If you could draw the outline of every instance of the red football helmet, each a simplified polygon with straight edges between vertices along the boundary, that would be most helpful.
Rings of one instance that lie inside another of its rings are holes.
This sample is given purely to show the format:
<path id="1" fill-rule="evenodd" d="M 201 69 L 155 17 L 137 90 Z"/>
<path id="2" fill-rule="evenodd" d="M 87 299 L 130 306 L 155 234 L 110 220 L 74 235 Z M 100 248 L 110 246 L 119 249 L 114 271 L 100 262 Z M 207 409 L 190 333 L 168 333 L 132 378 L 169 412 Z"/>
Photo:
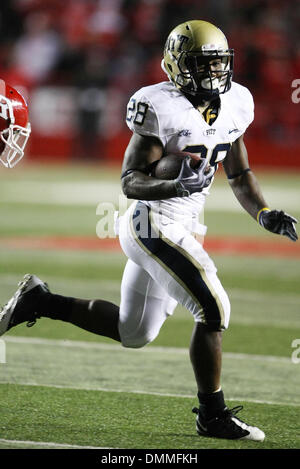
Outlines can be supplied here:
<path id="1" fill-rule="evenodd" d="M 12 87 L 6 84 L 4 80 L 0 79 L 0 160 L 6 167 L 11 168 L 15 166 L 20 161 L 24 155 L 24 150 L 31 131 L 31 127 L 28 118 L 28 107 L 22 95 Z"/>

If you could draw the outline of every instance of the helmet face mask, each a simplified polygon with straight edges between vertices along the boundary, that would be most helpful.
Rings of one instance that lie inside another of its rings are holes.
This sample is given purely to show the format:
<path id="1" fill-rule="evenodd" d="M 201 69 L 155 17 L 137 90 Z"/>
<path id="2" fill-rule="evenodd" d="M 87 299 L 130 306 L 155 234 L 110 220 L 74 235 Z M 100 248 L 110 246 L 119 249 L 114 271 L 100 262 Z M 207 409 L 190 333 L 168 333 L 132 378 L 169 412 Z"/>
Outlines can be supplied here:
<path id="1" fill-rule="evenodd" d="M 31 132 L 31 127 L 29 122 L 25 128 L 21 127 L 17 125 L 10 125 L 8 129 L 3 130 L 0 134 L 1 141 L 5 144 L 5 148 L 0 155 L 0 160 L 6 168 L 12 168 L 23 158 L 24 154 L 24 150 Z"/>
<path id="2" fill-rule="evenodd" d="M 194 52 L 183 52 L 178 59 L 178 66 L 180 73 L 184 78 L 187 83 L 182 88 L 183 91 L 196 96 L 203 96 L 203 98 L 211 98 L 220 94 L 224 93 L 230 89 L 233 72 L 233 54 L 230 50 L 225 52 L 226 51 L 219 52 L 215 50 L 208 55 L 206 54 Z"/>
<path id="3" fill-rule="evenodd" d="M 162 66 L 169 78 L 182 92 L 208 100 L 216 97 L 220 94 L 227 92 L 230 88 L 233 74 L 233 61 L 234 53 L 233 49 L 229 49 L 226 38 L 220 29 L 210 23 L 199 20 L 194 20 L 178 25 L 170 34 L 166 42 Z"/>
<path id="4" fill-rule="evenodd" d="M 30 124 L 28 121 L 28 110 L 27 105 L 24 99 L 18 91 L 8 85 L 2 80 L 0 80 L 0 161 L 5 167 L 10 168 L 14 167 L 24 156 L 24 150 L 31 132 Z"/>

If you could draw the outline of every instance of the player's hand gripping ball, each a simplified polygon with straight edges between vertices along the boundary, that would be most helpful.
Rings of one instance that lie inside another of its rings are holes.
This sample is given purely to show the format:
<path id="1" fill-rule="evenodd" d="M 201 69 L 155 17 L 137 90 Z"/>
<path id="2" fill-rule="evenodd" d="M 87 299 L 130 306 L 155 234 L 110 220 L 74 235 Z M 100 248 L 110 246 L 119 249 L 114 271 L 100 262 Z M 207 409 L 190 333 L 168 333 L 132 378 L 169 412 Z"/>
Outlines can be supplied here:
<path id="1" fill-rule="evenodd" d="M 174 180 L 177 194 L 178 197 L 185 197 L 197 192 L 202 192 L 203 189 L 209 186 L 216 170 L 216 166 L 210 166 L 209 161 L 201 158 L 197 155 L 185 152 L 181 152 L 179 153 L 169 154 L 159 160 L 154 171 L 154 176 L 159 179 Z"/>

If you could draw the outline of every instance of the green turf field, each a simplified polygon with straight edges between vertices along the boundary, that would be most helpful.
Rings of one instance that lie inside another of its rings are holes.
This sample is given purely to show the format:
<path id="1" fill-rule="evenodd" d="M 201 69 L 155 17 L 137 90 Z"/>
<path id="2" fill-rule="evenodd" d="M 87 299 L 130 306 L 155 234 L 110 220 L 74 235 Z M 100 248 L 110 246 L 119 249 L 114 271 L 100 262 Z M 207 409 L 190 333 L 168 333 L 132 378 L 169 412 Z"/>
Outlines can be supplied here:
<path id="1" fill-rule="evenodd" d="M 173 449 L 230 448 L 300 448 L 300 351 L 292 347 L 293 340 L 300 339 L 300 267 L 299 256 L 284 258 L 274 251 L 274 257 L 244 254 L 234 255 L 211 253 L 232 303 L 231 326 L 224 334 L 223 387 L 230 408 L 241 403 L 244 407 L 241 418 L 262 428 L 267 433 L 264 443 L 223 441 L 198 437 L 194 429 L 195 421 L 191 409 L 197 404 L 196 391 L 188 356 L 188 348 L 193 322 L 190 314 L 180 307 L 164 325 L 158 338 L 149 346 L 141 350 L 123 349 L 118 343 L 94 335 L 62 322 L 42 319 L 32 329 L 20 324 L 3 337 L 6 351 L 6 363 L 0 363 L 0 405 L 1 409 L 0 448 L 164 448 Z M 10 171 L 0 169 L 0 302 L 5 303 L 14 292 L 18 281 L 28 272 L 36 274 L 48 282 L 51 289 L 59 293 L 86 298 L 102 298 L 118 303 L 120 299 L 120 281 L 126 260 L 120 251 L 50 249 L 21 245 L 8 246 L 7 240 L 11 238 L 23 240 L 47 236 L 64 237 L 77 236 L 96 237 L 96 226 L 99 219 L 99 204 L 105 202 L 117 208 L 125 202 L 120 196 L 119 170 L 110 168 L 20 166 Z M 219 174 L 207 204 L 205 222 L 208 226 L 208 236 L 219 237 L 241 236 L 284 243 L 288 242 L 262 230 L 236 203 L 224 178 Z M 268 203 L 273 207 L 282 208 L 299 218 L 300 174 L 258 173 Z"/>

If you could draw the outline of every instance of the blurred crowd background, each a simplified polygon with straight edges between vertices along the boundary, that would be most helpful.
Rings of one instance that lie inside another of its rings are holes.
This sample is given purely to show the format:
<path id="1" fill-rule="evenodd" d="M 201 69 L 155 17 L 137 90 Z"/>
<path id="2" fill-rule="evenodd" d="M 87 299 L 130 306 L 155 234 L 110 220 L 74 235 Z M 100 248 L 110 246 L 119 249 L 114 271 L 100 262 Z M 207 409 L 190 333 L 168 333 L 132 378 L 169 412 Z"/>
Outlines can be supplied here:
<path id="1" fill-rule="evenodd" d="M 178 24 L 189 19 L 204 19 L 217 25 L 223 30 L 235 52 L 234 80 L 250 88 L 255 100 L 255 120 L 248 132 L 251 157 L 256 164 L 300 166 L 300 104 L 292 100 L 293 91 L 300 98 L 292 84 L 298 78 L 300 87 L 300 0 L 67 0 L 3 0 L 0 6 L 0 77 L 21 91 L 28 100 L 33 131 L 28 148 L 28 159 L 75 161 L 120 161 L 130 134 L 125 123 L 126 105 L 132 93 L 140 87 L 167 79 L 160 66 L 164 44 L 169 31 Z"/>

